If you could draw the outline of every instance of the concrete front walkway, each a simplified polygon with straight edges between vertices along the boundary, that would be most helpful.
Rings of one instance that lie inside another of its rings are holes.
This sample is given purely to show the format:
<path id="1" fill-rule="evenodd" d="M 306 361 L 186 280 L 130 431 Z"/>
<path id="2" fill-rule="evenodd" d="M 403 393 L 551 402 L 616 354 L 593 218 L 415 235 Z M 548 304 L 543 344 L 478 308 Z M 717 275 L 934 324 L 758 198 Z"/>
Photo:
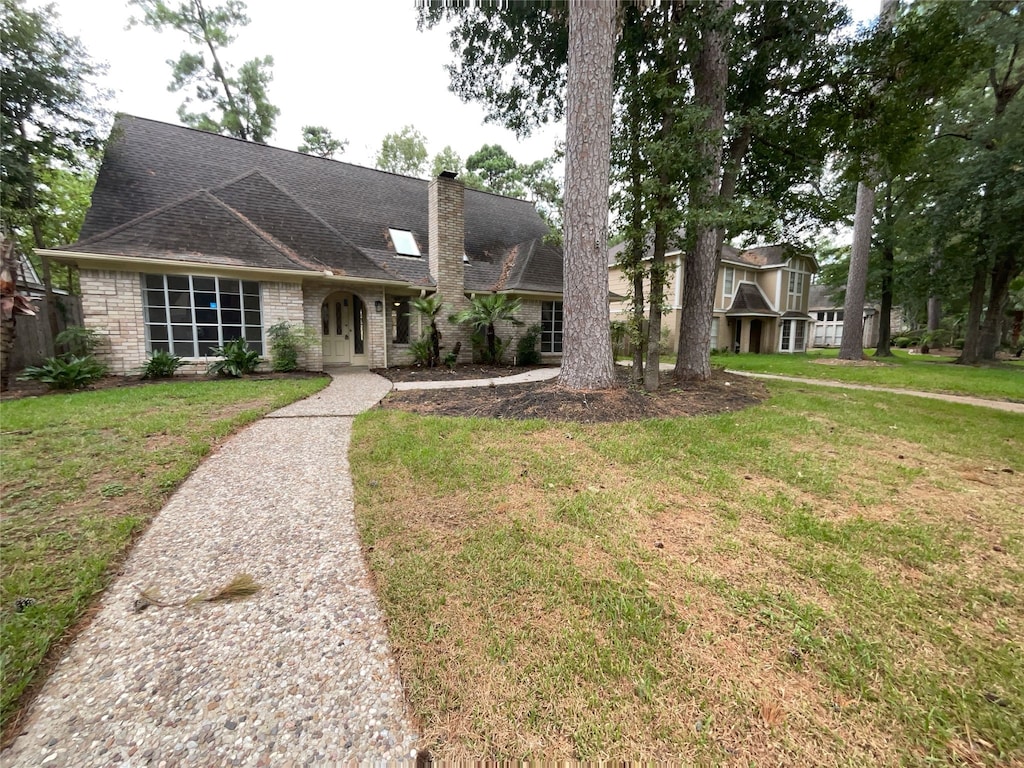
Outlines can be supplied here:
<path id="1" fill-rule="evenodd" d="M 391 383 L 365 370 L 338 374 L 321 393 L 277 411 L 234 436 L 199 466 L 158 514 L 103 597 L 95 617 L 70 648 L 32 706 L 21 736 L 0 757 L 3 766 L 296 766 L 414 759 L 418 738 L 411 720 L 354 524 L 352 490 L 347 457 L 353 415 L 372 406 L 391 389 Z M 255 596 L 235 602 L 199 603 L 190 607 L 133 609 L 140 589 L 157 588 L 165 601 L 180 601 L 221 586 L 245 572 L 264 587 Z"/>

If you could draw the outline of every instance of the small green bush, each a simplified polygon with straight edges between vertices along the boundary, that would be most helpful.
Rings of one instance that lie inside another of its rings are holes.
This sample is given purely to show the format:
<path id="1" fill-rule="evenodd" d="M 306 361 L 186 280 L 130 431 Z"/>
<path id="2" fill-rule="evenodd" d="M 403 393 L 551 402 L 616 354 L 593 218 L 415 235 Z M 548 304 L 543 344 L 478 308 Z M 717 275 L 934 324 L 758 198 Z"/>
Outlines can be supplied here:
<path id="1" fill-rule="evenodd" d="M 58 333 L 54 340 L 55 345 L 59 348 L 63 347 L 67 349 L 67 354 L 61 356 L 67 359 L 74 357 L 82 359 L 86 358 L 94 353 L 103 339 L 96 329 L 77 326 L 70 326 Z"/>
<path id="2" fill-rule="evenodd" d="M 62 357 L 53 357 L 46 359 L 42 365 L 27 367 L 18 379 L 39 381 L 46 384 L 52 389 L 68 390 L 85 388 L 107 374 L 107 368 L 92 355 L 80 357 L 72 355 Z"/>
<path id="3" fill-rule="evenodd" d="M 535 324 L 528 327 L 524 335 L 520 337 L 517 343 L 516 361 L 518 365 L 523 366 L 536 365 L 542 363 L 542 358 L 538 348 L 538 343 L 541 331 L 540 324 Z"/>
<path id="4" fill-rule="evenodd" d="M 409 350 L 413 357 L 415 364 L 430 367 L 433 360 L 433 351 L 432 338 L 428 333 L 421 337 L 421 338 L 411 341 L 409 345 Z"/>
<path id="5" fill-rule="evenodd" d="M 905 336 L 901 336 L 893 339 L 893 344 L 897 347 L 902 348 L 906 348 L 910 346 L 912 341 L 909 337 Z"/>
<path id="6" fill-rule="evenodd" d="M 300 352 L 304 349 L 309 349 L 317 340 L 316 333 L 306 326 L 290 324 L 285 320 L 270 327 L 267 332 L 272 363 L 272 369 L 277 372 L 290 372 L 298 369 L 298 359 Z"/>
<path id="7" fill-rule="evenodd" d="M 151 354 L 141 369 L 142 378 L 168 378 L 173 377 L 178 368 L 185 364 L 184 359 L 164 350 L 157 350 Z"/>
<path id="8" fill-rule="evenodd" d="M 218 375 L 238 378 L 253 372 L 262 360 L 255 350 L 250 349 L 244 339 L 239 338 L 224 343 L 222 347 L 212 350 L 212 355 L 221 358 L 208 365 L 208 373 L 212 375 Z"/>

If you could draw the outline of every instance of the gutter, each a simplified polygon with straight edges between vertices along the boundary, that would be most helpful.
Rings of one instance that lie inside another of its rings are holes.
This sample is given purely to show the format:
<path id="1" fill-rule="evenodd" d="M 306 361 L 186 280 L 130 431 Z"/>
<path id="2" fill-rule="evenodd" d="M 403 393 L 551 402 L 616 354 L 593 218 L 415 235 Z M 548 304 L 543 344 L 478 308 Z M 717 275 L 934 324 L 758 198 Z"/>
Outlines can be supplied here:
<path id="1" fill-rule="evenodd" d="M 135 257 L 78 252 L 65 250 L 40 249 L 36 252 L 52 258 L 57 262 L 79 266 L 79 262 L 99 267 L 103 265 L 112 265 L 116 267 L 134 267 L 125 271 L 141 272 L 140 267 L 158 268 L 164 273 L 183 274 L 207 273 L 216 274 L 223 273 L 234 274 L 239 272 L 255 275 L 268 275 L 276 277 L 299 279 L 319 279 L 331 282 L 414 287 L 409 283 L 401 281 L 367 278 L 336 274 L 330 270 L 319 271 L 210 264 L 190 261 L 175 261 L 146 257 Z"/>

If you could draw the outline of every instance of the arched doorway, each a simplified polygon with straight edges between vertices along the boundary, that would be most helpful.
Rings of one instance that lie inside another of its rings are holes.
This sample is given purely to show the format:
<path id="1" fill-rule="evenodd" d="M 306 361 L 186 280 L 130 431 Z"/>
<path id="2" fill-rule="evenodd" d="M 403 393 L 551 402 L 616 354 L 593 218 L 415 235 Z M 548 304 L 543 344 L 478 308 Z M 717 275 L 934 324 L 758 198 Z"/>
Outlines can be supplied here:
<path id="1" fill-rule="evenodd" d="M 328 296 L 324 301 L 321 308 L 323 360 L 325 366 L 350 365 L 366 365 L 366 312 L 365 305 L 359 297 L 347 292 L 337 292 Z"/>

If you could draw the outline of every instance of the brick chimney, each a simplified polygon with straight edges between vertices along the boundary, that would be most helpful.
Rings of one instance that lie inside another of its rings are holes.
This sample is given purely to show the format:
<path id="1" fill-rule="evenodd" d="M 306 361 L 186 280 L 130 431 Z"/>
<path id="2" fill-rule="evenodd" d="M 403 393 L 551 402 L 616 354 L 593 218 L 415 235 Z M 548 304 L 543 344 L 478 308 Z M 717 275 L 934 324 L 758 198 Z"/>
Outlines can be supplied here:
<path id="1" fill-rule="evenodd" d="M 428 257 L 429 271 L 446 306 L 445 316 L 468 307 L 469 302 L 465 295 L 464 266 L 463 259 L 465 251 L 464 185 L 453 172 L 445 171 L 430 182 L 428 189 Z M 453 326 L 445 322 L 441 325 L 442 341 L 447 353 L 451 351 L 458 340 L 462 342 L 460 360 L 470 360 L 472 355 L 468 329 Z"/>

